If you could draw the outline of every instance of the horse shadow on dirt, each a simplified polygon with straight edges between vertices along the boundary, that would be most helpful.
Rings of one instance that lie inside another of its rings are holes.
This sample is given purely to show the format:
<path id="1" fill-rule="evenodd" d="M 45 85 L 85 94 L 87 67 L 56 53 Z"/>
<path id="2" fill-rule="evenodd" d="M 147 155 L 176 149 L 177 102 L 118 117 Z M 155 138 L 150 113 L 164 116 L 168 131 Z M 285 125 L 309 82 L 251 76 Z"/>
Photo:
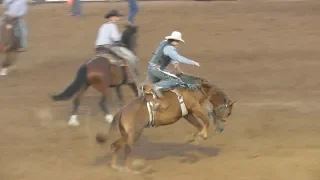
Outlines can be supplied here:
<path id="1" fill-rule="evenodd" d="M 139 140 L 135 145 L 133 149 L 133 159 L 139 158 L 137 159 L 152 160 L 158 160 L 169 157 L 180 158 L 180 163 L 188 163 L 192 164 L 197 162 L 206 156 L 207 157 L 211 157 L 216 156 L 220 153 L 220 149 L 212 147 L 206 147 L 198 145 L 187 143 L 173 143 L 153 142 L 149 141 L 146 136 L 142 136 Z M 111 160 L 111 153 L 106 154 L 108 155 L 97 157 L 97 158 L 93 165 L 99 166 L 108 164 Z M 124 164 L 123 150 L 119 155 L 119 163 Z"/>

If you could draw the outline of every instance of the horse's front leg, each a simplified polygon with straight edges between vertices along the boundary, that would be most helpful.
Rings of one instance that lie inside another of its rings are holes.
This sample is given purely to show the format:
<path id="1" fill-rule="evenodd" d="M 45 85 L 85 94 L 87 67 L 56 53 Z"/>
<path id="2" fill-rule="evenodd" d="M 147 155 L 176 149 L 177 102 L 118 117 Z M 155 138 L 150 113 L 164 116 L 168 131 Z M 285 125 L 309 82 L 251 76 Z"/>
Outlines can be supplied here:
<path id="1" fill-rule="evenodd" d="M 104 113 L 105 115 L 105 120 L 110 123 L 111 123 L 113 119 L 113 115 L 111 114 L 110 113 L 110 112 L 107 106 L 106 105 L 107 94 L 107 90 L 105 90 L 105 94 L 104 92 L 99 103 L 100 107 Z"/>
<path id="2" fill-rule="evenodd" d="M 80 104 L 80 99 L 79 97 L 75 97 L 73 100 L 73 108 L 68 124 L 70 126 L 79 126 L 80 124 L 77 117 L 78 109 L 78 108 Z"/>
<path id="3" fill-rule="evenodd" d="M 183 117 L 191 124 L 197 128 L 197 131 L 193 133 L 192 133 L 191 137 L 188 137 L 187 142 L 192 142 L 196 141 L 199 137 L 199 133 L 203 128 L 203 126 L 193 114 L 189 114 Z"/>
<path id="4" fill-rule="evenodd" d="M 200 118 L 202 121 L 204 125 L 204 126 L 199 134 L 203 139 L 207 139 L 208 137 L 208 132 L 210 124 L 210 119 L 205 112 L 199 103 L 197 103 L 192 109 L 193 114 Z"/>

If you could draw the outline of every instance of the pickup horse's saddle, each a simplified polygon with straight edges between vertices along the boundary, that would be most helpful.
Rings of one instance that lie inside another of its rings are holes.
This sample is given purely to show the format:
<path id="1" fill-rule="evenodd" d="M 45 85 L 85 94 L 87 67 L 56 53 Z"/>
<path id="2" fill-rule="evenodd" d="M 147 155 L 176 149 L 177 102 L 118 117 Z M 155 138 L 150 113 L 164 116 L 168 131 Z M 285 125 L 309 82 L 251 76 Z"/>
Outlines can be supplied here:
<path id="1" fill-rule="evenodd" d="M 128 66 L 127 61 L 122 58 L 115 53 L 110 49 L 107 47 L 101 46 L 96 48 L 96 56 L 99 56 L 107 58 L 110 62 L 112 64 L 123 67 L 126 66 Z"/>

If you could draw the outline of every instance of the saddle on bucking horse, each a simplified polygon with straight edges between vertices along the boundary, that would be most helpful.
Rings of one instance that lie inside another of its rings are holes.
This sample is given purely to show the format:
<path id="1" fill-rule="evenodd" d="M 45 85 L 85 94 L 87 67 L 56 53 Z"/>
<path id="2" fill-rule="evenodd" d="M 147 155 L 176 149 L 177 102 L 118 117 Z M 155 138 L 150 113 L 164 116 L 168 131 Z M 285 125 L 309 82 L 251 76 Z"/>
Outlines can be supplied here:
<path id="1" fill-rule="evenodd" d="M 143 96 L 144 96 L 147 103 L 147 105 L 149 113 L 149 121 L 150 119 L 149 125 L 154 128 L 154 120 L 156 113 L 157 112 L 168 109 L 170 105 L 170 102 L 164 98 L 159 98 L 153 90 L 153 88 L 152 90 L 153 84 L 146 84 L 141 87 L 142 89 Z M 179 85 L 175 87 L 168 88 L 162 89 L 163 93 L 171 91 L 172 92 L 176 94 L 178 102 L 179 102 L 181 109 L 182 116 L 188 115 L 188 111 L 185 104 L 183 95 L 182 94 L 179 89 L 183 88 L 189 91 L 195 91 L 199 89 L 200 88 L 200 84 L 199 79 L 193 76 L 181 73 L 175 75 L 180 79 L 182 83 Z"/>

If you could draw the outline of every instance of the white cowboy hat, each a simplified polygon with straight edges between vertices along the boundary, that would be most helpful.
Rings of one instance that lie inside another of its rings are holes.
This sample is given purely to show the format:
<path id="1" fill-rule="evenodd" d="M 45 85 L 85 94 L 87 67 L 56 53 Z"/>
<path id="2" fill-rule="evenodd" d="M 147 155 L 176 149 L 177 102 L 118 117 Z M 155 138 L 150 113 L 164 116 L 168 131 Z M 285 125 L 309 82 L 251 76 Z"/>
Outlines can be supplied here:
<path id="1" fill-rule="evenodd" d="M 171 35 L 170 36 L 166 36 L 165 38 L 166 40 L 171 39 L 183 42 L 185 42 L 182 38 L 182 34 L 181 33 L 177 31 L 173 31 Z"/>

